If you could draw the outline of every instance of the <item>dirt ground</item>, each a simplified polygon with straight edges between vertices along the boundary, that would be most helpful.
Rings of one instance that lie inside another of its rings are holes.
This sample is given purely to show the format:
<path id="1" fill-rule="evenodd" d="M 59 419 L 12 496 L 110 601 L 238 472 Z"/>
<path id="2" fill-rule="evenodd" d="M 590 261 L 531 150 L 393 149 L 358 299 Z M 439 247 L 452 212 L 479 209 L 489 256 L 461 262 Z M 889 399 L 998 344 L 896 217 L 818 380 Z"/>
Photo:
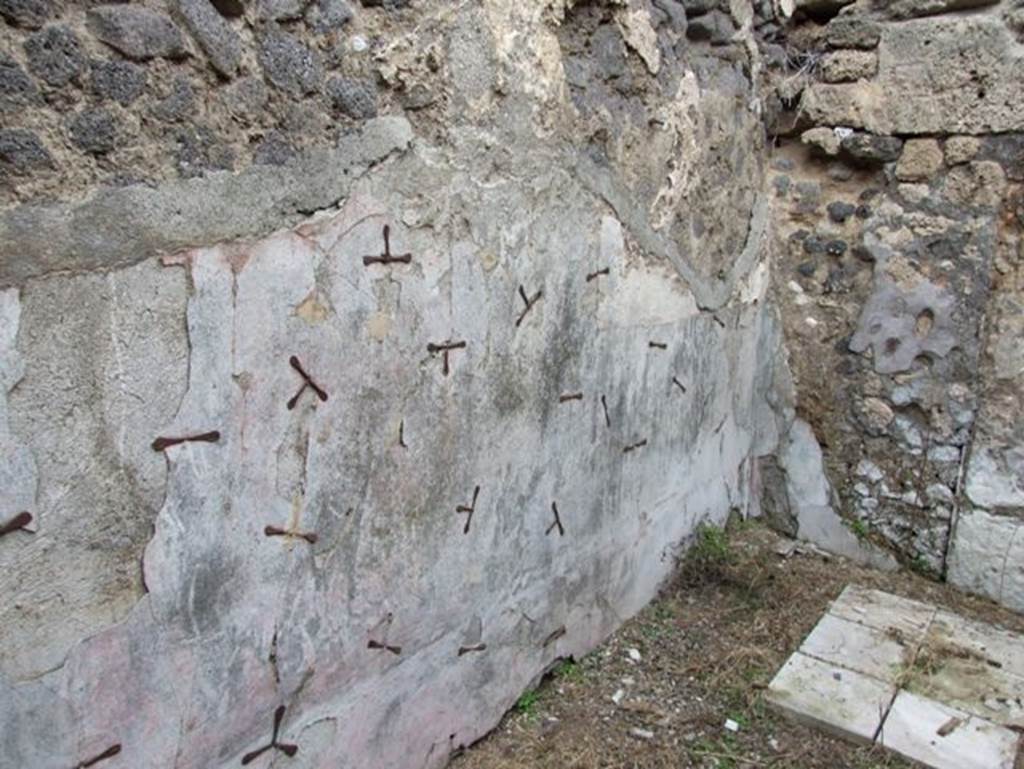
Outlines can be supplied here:
<path id="1" fill-rule="evenodd" d="M 725 769 L 891 769 L 914 766 L 878 748 L 854 745 L 791 722 L 770 709 L 763 699 L 769 681 L 847 584 L 852 583 L 942 605 L 958 613 L 1024 633 L 1024 617 L 910 572 L 885 574 L 810 550 L 785 557 L 778 552 L 791 544 L 760 525 L 746 523 L 726 533 L 707 529 L 674 579 L 650 605 L 583 660 L 563 662 L 537 689 L 526 693 L 493 733 L 454 759 L 450 769 L 682 769 L 687 767 Z M 738 731 L 725 728 L 727 718 L 736 723 Z"/>

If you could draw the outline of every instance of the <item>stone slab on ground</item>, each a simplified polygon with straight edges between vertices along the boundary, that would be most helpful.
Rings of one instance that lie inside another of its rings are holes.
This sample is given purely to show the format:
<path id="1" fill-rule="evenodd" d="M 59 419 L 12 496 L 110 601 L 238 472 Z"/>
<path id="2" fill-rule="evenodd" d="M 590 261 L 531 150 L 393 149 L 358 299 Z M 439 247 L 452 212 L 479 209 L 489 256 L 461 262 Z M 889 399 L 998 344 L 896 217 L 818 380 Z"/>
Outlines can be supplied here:
<path id="1" fill-rule="evenodd" d="M 795 719 L 845 738 L 867 743 L 873 742 L 883 716 L 895 695 L 895 687 L 871 677 L 797 652 L 792 655 L 769 686 L 768 701 Z"/>
<path id="2" fill-rule="evenodd" d="M 1019 737 L 1012 731 L 939 702 L 901 690 L 888 714 L 879 737 L 880 744 L 909 758 L 938 769 L 1013 769 Z"/>
<path id="3" fill-rule="evenodd" d="M 1021 737 L 1014 729 L 1024 728 L 1024 638 L 998 628 L 962 618 L 936 606 L 850 585 L 843 592 L 771 682 L 767 700 L 789 716 L 854 741 L 872 741 L 934 769 L 1014 769 Z"/>
<path id="4" fill-rule="evenodd" d="M 936 614 L 936 607 L 925 603 L 892 595 L 881 591 L 849 585 L 833 603 L 829 611 L 831 615 L 856 622 L 888 633 L 894 629 L 909 638 L 922 640 Z"/>

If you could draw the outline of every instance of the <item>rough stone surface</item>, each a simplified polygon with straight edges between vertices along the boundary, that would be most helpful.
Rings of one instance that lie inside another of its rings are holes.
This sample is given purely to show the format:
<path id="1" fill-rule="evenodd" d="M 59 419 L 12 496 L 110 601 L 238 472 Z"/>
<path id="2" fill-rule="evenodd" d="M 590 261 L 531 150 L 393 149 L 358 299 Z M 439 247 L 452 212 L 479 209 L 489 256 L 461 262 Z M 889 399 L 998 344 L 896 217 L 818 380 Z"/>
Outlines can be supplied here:
<path id="1" fill-rule="evenodd" d="M 899 138 L 890 136 L 879 136 L 863 133 L 856 133 L 845 138 L 841 142 L 841 149 L 844 155 L 852 162 L 863 165 L 875 165 L 893 161 L 899 158 L 903 142 Z"/>
<path id="2" fill-rule="evenodd" d="M 873 77 L 877 71 L 877 55 L 870 51 L 860 51 L 850 50 L 831 52 L 824 57 L 821 64 L 822 80 L 831 83 L 850 82 Z"/>
<path id="3" fill-rule="evenodd" d="M 114 60 L 108 61 L 97 60 L 91 63 L 90 74 L 90 88 L 99 98 L 115 101 L 124 106 L 128 106 L 141 96 L 146 86 L 147 76 L 144 68 L 131 62 Z"/>
<path id="4" fill-rule="evenodd" d="M 50 19 L 54 12 L 54 3 L 50 0 L 0 0 L 0 15 L 10 23 L 19 26 L 32 29 L 39 28 Z"/>
<path id="5" fill-rule="evenodd" d="M 836 48 L 871 49 L 877 47 L 881 34 L 881 27 L 876 21 L 857 15 L 840 15 L 830 20 L 826 28 L 826 38 L 829 45 Z"/>
<path id="6" fill-rule="evenodd" d="M 356 120 L 365 120 L 376 116 L 377 112 L 376 92 L 372 84 L 366 81 L 359 81 L 346 78 L 333 78 L 327 83 L 326 92 L 334 108 L 343 114 Z"/>
<path id="7" fill-rule="evenodd" d="M 230 78 L 236 74 L 242 53 L 242 44 L 238 35 L 208 0 L 176 0 L 175 8 L 183 20 L 185 25 L 207 56 L 215 69 L 222 75 Z"/>
<path id="8" fill-rule="evenodd" d="M 0 537 L 0 587 L 27 597 L 1 609 L 0 703 L 0 765 L 72 767 L 117 742 L 130 766 L 231 766 L 265 739 L 275 706 L 287 703 L 284 734 L 301 748 L 294 765 L 440 766 L 453 748 L 478 738 L 555 658 L 584 653 L 649 598 L 699 522 L 760 513 L 785 531 L 882 567 L 902 563 L 1012 603 L 1017 592 L 1019 499 L 1024 400 L 1024 260 L 1020 260 L 1024 134 L 1018 130 L 1020 49 L 1009 7 L 894 21 L 885 3 L 809 8 L 692 0 L 415 2 L 148 2 L 100 6 L 56 3 L 45 22 L 76 35 L 86 65 L 57 86 L 31 70 L 25 42 L 40 32 L 19 23 L 0 26 L 0 456 L 0 511 L 33 509 L 35 532 Z M 150 441 L 213 429 L 220 438 L 152 451 Z M 287 360 L 295 354 L 330 397 L 321 401 Z M 410 262 L 377 263 L 388 225 L 391 254 L 410 254 Z M 486 654 L 457 656 L 459 645 L 487 643 Z M 366 648 L 371 639 L 403 647 L 400 654 Z M 266 536 L 266 525 L 318 536 Z M 446 357 L 428 344 L 465 341 Z M 1003 539 L 977 533 L 989 516 Z M 472 519 L 458 513 L 481 487 Z M 550 529 L 556 499 L 564 529 Z"/>
<path id="9" fill-rule="evenodd" d="M 911 139 L 905 143 L 895 170 L 896 177 L 902 181 L 927 181 L 933 178 L 943 165 L 943 153 L 936 139 Z"/>
<path id="10" fill-rule="evenodd" d="M 348 23 L 353 17 L 352 9 L 345 0 L 314 0 L 307 8 L 305 14 L 306 22 L 314 32 L 322 34 L 330 32 Z"/>
<path id="11" fill-rule="evenodd" d="M 1024 55 L 1004 24 L 993 14 L 916 19 L 898 24 L 882 25 L 878 53 L 878 74 L 872 81 L 849 84 L 813 84 L 804 91 L 801 105 L 811 123 L 848 126 L 880 134 L 930 134 L 951 132 L 973 134 L 1024 129 L 1024 114 L 1016 107 L 1024 96 Z"/>
<path id="12" fill-rule="evenodd" d="M 265 74 L 270 83 L 281 90 L 295 94 L 307 93 L 316 90 L 322 78 L 322 65 L 318 55 L 293 36 L 277 28 L 271 28 L 263 36 L 260 42 L 258 58 Z"/>
<path id="13" fill-rule="evenodd" d="M 71 29 L 64 25 L 50 25 L 28 37 L 25 42 L 24 46 L 30 71 L 50 86 L 59 87 L 77 79 L 86 69 L 87 61 L 79 39 Z"/>
<path id="14" fill-rule="evenodd" d="M 82 203 L 28 206 L 7 211 L 0 219 L 0 286 L 5 287 L 51 271 L 105 269 L 128 264 L 165 252 L 179 250 L 201 242 L 264 234 L 283 224 L 296 222 L 303 212 L 327 207 L 346 195 L 354 177 L 369 165 L 408 145 L 412 137 L 410 125 L 402 119 L 382 118 L 366 125 L 365 131 L 347 138 L 336 151 L 305 158 L 303 163 L 283 175 L 252 167 L 244 174 L 166 185 L 158 189 L 134 188 L 108 190 Z M 46 231 L 45 239 L 38 238 L 39 231 Z"/>
<path id="15" fill-rule="evenodd" d="M 256 0 L 255 5 L 256 17 L 263 21 L 273 21 L 295 19 L 301 17 L 310 0 Z"/>
<path id="16" fill-rule="evenodd" d="M 0 54 L 0 110 L 5 110 L 39 102 L 39 92 L 37 87 L 22 67 L 12 58 L 4 54 Z"/>
<path id="17" fill-rule="evenodd" d="M 116 147 L 117 131 L 113 115 L 108 110 L 102 109 L 87 109 L 69 119 L 68 127 L 71 139 L 75 146 L 87 153 L 98 155 L 108 152 Z"/>
<path id="18" fill-rule="evenodd" d="M 945 145 L 945 159 L 950 165 L 954 165 L 967 162 L 974 158 L 977 154 L 980 148 L 980 143 L 977 138 L 968 136 L 953 136 L 946 140 Z"/>
<path id="19" fill-rule="evenodd" d="M 132 59 L 146 60 L 158 57 L 177 58 L 186 55 L 183 35 L 172 20 L 164 14 L 134 4 L 100 5 L 90 9 L 87 16 L 89 29 L 96 38 Z"/>
<path id="20" fill-rule="evenodd" d="M 0 132 L 0 161 L 2 170 L 17 173 L 24 173 L 36 169 L 50 166 L 53 162 L 50 154 L 39 138 L 33 133 L 25 129 L 9 128 L 2 128 Z"/>

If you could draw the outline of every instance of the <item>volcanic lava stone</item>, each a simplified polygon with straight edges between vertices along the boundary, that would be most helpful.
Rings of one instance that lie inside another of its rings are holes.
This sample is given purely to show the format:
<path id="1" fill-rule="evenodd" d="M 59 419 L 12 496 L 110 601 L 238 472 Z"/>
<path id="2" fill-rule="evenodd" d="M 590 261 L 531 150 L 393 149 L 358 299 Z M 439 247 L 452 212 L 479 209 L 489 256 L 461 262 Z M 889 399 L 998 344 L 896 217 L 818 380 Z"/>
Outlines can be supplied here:
<path id="1" fill-rule="evenodd" d="M 38 101 L 38 89 L 29 76 L 14 59 L 0 53 L 0 108 L 33 103 Z"/>
<path id="2" fill-rule="evenodd" d="M 9 22 L 17 26 L 34 29 L 41 27 L 53 15 L 54 8 L 51 0 L 0 0 L 0 15 Z"/>
<path id="3" fill-rule="evenodd" d="M 297 155 L 296 150 L 280 132 L 274 131 L 267 134 L 258 145 L 253 156 L 253 162 L 258 165 L 284 165 L 294 160 Z"/>
<path id="4" fill-rule="evenodd" d="M 362 120 L 374 117 L 377 113 L 376 91 L 368 81 L 337 77 L 331 79 L 327 85 L 327 94 L 334 108 L 353 119 Z"/>
<path id="5" fill-rule="evenodd" d="M 73 117 L 68 124 L 72 142 L 80 149 L 90 154 L 97 155 L 104 154 L 112 150 L 116 145 L 117 130 L 113 116 L 104 108 L 86 110 Z"/>
<path id="6" fill-rule="evenodd" d="M 114 4 L 95 7 L 89 10 L 87 16 L 87 26 L 94 36 L 132 59 L 145 60 L 159 57 L 175 59 L 187 55 L 183 35 L 171 19 L 164 14 L 133 4 Z"/>
<path id="7" fill-rule="evenodd" d="M 41 168 L 53 167 L 52 157 L 40 140 L 33 132 L 26 129 L 14 128 L 0 128 L 0 169 L 10 170 L 16 173 L 23 173 Z"/>
<path id="8" fill-rule="evenodd" d="M 319 57 L 311 50 L 291 35 L 276 28 L 271 28 L 262 37 L 258 54 L 259 61 L 270 83 L 281 90 L 297 95 L 314 91 L 319 85 L 323 74 Z"/>
<path id="9" fill-rule="evenodd" d="M 126 61 L 106 61 L 96 60 L 91 63 L 91 89 L 98 97 L 115 101 L 124 106 L 131 104 L 140 96 L 145 88 L 147 80 L 147 73 L 143 67 Z"/>
<path id="10" fill-rule="evenodd" d="M 64 25 L 51 25 L 29 36 L 24 45 L 30 71 L 51 86 L 60 87 L 75 79 L 86 70 L 87 60 L 78 38 L 70 28 Z"/>
<path id="11" fill-rule="evenodd" d="M 830 240 L 826 245 L 826 251 L 830 256 L 839 257 L 845 253 L 847 249 L 847 244 L 841 240 Z"/>
<path id="12" fill-rule="evenodd" d="M 829 217 L 833 222 L 842 223 L 851 217 L 856 212 L 856 206 L 850 203 L 842 201 L 834 201 L 827 206 L 827 210 Z"/>

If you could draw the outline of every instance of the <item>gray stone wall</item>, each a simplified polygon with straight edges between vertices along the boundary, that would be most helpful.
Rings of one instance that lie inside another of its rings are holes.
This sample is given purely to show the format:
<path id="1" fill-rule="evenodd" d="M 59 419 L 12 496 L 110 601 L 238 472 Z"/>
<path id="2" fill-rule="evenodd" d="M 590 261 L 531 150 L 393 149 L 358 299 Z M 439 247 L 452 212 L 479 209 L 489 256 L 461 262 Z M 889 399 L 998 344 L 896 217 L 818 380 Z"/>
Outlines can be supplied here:
<path id="1" fill-rule="evenodd" d="M 814 427 L 841 510 L 857 536 L 891 548 L 908 566 L 1024 609 L 1024 565 L 1016 538 L 1024 510 L 1020 407 L 1024 386 L 1020 319 L 1021 183 L 1024 179 L 1024 94 L 1021 90 L 1018 11 L 1008 4 L 993 4 L 984 12 L 959 13 L 960 6 L 908 2 L 878 9 L 858 3 L 832 9 L 830 18 L 794 16 L 789 50 L 777 69 L 772 128 L 778 135 L 772 175 L 776 259 L 775 294 L 782 312 L 801 415 Z"/>
<path id="2" fill-rule="evenodd" d="M 757 459 L 778 444 L 773 357 L 781 339 L 768 305 L 768 205 L 764 194 L 757 52 L 750 7 L 655 3 L 365 2 L 358 6 L 327 2 L 1 3 L 6 85 L 0 253 L 0 592 L 11 599 L 0 605 L 0 766 L 233 767 L 276 740 L 257 760 L 299 766 L 434 767 L 490 729 L 525 687 L 561 658 L 584 654 L 653 596 L 698 524 L 751 513 Z"/>

